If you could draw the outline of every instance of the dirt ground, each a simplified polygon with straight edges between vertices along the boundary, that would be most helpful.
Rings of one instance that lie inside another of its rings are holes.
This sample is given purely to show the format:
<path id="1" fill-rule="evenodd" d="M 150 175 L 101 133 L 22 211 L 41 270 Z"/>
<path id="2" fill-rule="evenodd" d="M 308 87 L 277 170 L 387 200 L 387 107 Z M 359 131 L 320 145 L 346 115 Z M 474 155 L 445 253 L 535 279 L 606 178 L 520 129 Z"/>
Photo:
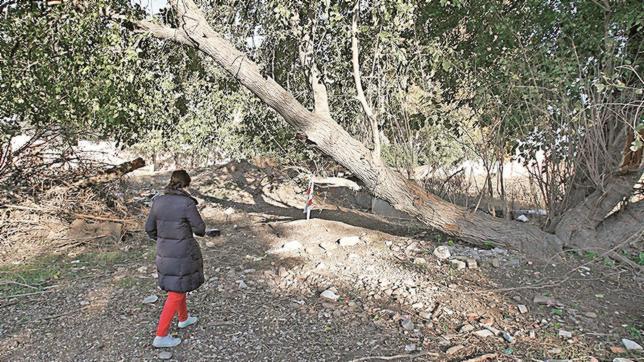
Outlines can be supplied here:
<path id="1" fill-rule="evenodd" d="M 189 311 L 200 318 L 198 324 L 185 330 L 172 329 L 172 333 L 184 339 L 181 345 L 170 350 L 173 361 L 348 361 L 373 360 L 460 361 L 466 360 L 533 361 L 547 360 L 612 361 L 616 358 L 643 360 L 642 352 L 626 351 L 621 341 L 624 337 L 643 345 L 644 319 L 642 280 L 636 272 L 592 255 L 566 255 L 546 261 L 529 260 L 509 250 L 478 250 L 428 231 L 414 223 L 381 218 L 352 207 L 351 191 L 320 188 L 312 221 L 303 220 L 303 181 L 248 165 L 196 172 L 191 192 L 200 200 L 201 212 L 209 226 L 221 229 L 221 237 L 201 239 L 207 282 L 188 297 Z M 142 212 L 133 213 L 123 229 L 112 232 L 113 223 L 85 222 L 65 226 L 77 241 L 44 239 L 36 243 L 3 245 L 0 254 L 0 311 L 6 316 L 0 320 L 0 361 L 87 361 L 158 360 L 160 351 L 150 346 L 165 294 L 156 288 L 153 241 L 147 240 L 142 231 L 145 206 Z M 166 173 L 130 179 L 131 202 L 143 205 L 165 183 Z M 439 245 L 450 249 L 451 260 L 440 260 L 433 252 Z M 160 300 L 147 304 L 142 300 L 153 294 Z M 322 292 L 338 297 L 335 301 L 320 296 Z M 121 235 L 115 238 L 104 236 L 113 233 Z"/>

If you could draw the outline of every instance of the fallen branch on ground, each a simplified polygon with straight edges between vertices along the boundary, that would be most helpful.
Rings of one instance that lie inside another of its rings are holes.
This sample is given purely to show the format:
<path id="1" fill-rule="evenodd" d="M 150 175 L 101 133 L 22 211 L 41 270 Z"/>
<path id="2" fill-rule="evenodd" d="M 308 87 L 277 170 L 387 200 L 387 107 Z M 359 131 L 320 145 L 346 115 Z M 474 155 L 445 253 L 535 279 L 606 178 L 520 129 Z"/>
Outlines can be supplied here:
<path id="1" fill-rule="evenodd" d="M 497 356 L 496 354 L 484 354 L 484 355 L 463 361 L 466 362 L 481 362 L 494 359 L 498 357 Z"/>
<path id="2" fill-rule="evenodd" d="M 101 235 L 96 236 L 80 239 L 75 239 L 74 241 L 62 244 L 55 246 L 58 248 L 71 247 L 81 245 L 90 241 L 110 236 L 112 234 L 103 234 Z"/>
<path id="3" fill-rule="evenodd" d="M 126 219 L 122 219 L 103 217 L 95 216 L 77 213 L 73 215 L 78 218 L 84 219 L 88 219 L 100 221 L 114 222 L 118 223 L 135 222 L 134 220 Z"/>
<path id="4" fill-rule="evenodd" d="M 0 280 L 0 285 L 4 285 L 11 284 L 29 288 L 36 290 L 40 288 L 34 286 L 23 283 L 13 281 L 9 280 Z"/>
<path id="5" fill-rule="evenodd" d="M 9 299 L 21 297 L 36 295 L 43 294 L 49 292 L 49 290 L 44 290 L 40 291 L 27 293 L 16 294 L 7 296 L 0 296 L 0 299 Z"/>
<path id="6" fill-rule="evenodd" d="M 54 210 L 46 210 L 41 208 L 31 207 L 9 204 L 2 204 L 4 205 L 0 205 L 0 208 L 8 208 L 13 209 L 26 211 L 45 212 L 50 212 Z"/>
<path id="7" fill-rule="evenodd" d="M 439 357 L 439 353 L 423 352 L 422 353 L 412 354 L 404 354 L 389 356 L 372 356 L 364 357 L 352 360 L 349 362 L 354 362 L 372 360 L 391 360 L 411 358 L 411 359 L 426 356 Z"/>
<path id="8" fill-rule="evenodd" d="M 100 184 L 113 181 L 120 177 L 137 169 L 141 168 L 145 166 L 145 161 L 139 157 L 134 160 L 123 163 L 102 172 L 97 175 L 88 178 L 74 183 L 70 186 L 75 187 L 82 188 L 97 184 Z"/>

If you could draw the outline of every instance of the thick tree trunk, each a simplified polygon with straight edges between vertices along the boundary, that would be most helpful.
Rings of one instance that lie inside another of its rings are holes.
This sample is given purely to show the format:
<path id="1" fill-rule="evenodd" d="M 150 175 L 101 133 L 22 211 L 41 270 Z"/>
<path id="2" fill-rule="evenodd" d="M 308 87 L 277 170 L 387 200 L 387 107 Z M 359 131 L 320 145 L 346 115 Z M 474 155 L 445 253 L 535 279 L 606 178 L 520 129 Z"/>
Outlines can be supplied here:
<path id="1" fill-rule="evenodd" d="M 633 193 L 634 187 L 641 179 L 643 174 L 642 153 L 642 148 L 634 151 L 630 149 L 636 133 L 623 122 L 612 121 L 610 125 L 599 125 L 592 131 L 600 134 L 594 138 L 606 140 L 605 152 L 602 156 L 602 162 L 592 163 L 599 169 L 597 173 L 607 175 L 604 180 L 593 182 L 592 192 L 580 202 L 572 203 L 573 207 L 564 213 L 555 228 L 555 234 L 561 239 L 566 241 L 568 246 L 579 248 L 592 248 L 607 249 L 623 241 L 625 237 L 624 231 L 636 232 L 642 223 L 636 221 L 644 218 L 644 209 L 638 203 L 607 217 L 623 201 L 628 201 Z M 624 222 L 635 222 L 635 230 Z M 572 196 L 577 196 L 574 191 Z"/>
<path id="2" fill-rule="evenodd" d="M 615 238 L 616 234 L 609 238 L 599 237 L 597 228 L 601 225 L 604 230 L 611 224 L 611 220 L 606 218 L 609 214 L 622 200 L 626 199 L 632 194 L 634 185 L 640 178 L 643 172 L 638 172 L 625 175 L 618 175 L 609 177 L 602 188 L 596 190 L 577 206 L 567 211 L 557 225 L 555 231 L 556 235 L 562 240 L 566 240 L 568 245 L 579 248 L 596 247 L 605 247 L 622 240 L 619 238 Z"/>
<path id="3" fill-rule="evenodd" d="M 272 79 L 263 77 L 257 65 L 235 48 L 208 25 L 202 13 L 191 0 L 177 0 L 174 5 L 183 24 L 180 29 L 172 29 L 145 21 L 137 23 L 141 29 L 163 39 L 169 39 L 196 47 L 214 60 L 265 103 L 282 115 L 287 122 L 305 134 L 319 149 L 355 174 L 374 195 L 387 201 L 395 208 L 416 217 L 427 225 L 471 243 L 479 245 L 498 245 L 538 255 L 547 255 L 561 251 L 562 243 L 556 236 L 548 234 L 533 226 L 516 222 L 510 222 L 480 213 L 474 213 L 445 201 L 423 189 L 386 166 L 379 158 L 375 158 L 365 146 L 329 117 L 310 112 L 287 91 Z"/>
<path id="4" fill-rule="evenodd" d="M 628 204 L 625 208 L 611 215 L 607 218 L 598 226 L 596 234 L 596 240 L 600 241 L 609 240 L 613 242 L 610 244 L 616 244 L 625 240 L 632 236 L 644 232 L 644 200 L 632 204 Z M 603 245 L 600 249 L 606 249 Z"/>

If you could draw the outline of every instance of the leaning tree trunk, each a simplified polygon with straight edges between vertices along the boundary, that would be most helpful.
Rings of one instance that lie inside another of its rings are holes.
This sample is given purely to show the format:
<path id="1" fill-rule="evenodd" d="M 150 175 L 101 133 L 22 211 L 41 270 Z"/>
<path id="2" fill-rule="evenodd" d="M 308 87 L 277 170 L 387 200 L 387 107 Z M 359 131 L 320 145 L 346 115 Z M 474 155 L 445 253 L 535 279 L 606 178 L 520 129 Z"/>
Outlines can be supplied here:
<path id="1" fill-rule="evenodd" d="M 147 21 L 138 21 L 135 25 L 141 30 L 149 33 L 158 38 L 171 40 L 197 48 L 215 61 L 266 104 L 277 111 L 287 122 L 305 134 L 316 147 L 355 174 L 372 194 L 387 201 L 395 208 L 411 215 L 433 228 L 476 245 L 498 245 L 539 256 L 549 255 L 561 251 L 562 243 L 555 235 L 546 233 L 535 226 L 496 218 L 486 214 L 473 212 L 440 199 L 388 167 L 378 158 L 374 158 L 370 150 L 331 118 L 309 111 L 281 86 L 272 79 L 262 76 L 257 65 L 211 28 L 206 21 L 204 15 L 192 0 L 174 0 L 173 4 L 182 23 L 180 28 L 171 28 Z"/>

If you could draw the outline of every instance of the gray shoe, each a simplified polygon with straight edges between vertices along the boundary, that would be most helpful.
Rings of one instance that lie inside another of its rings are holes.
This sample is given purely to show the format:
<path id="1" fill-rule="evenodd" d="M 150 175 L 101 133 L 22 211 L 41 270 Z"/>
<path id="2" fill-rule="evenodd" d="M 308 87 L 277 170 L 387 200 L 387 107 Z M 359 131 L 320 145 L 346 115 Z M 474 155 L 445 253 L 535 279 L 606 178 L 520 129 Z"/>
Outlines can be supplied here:
<path id="1" fill-rule="evenodd" d="M 181 343 L 181 339 L 180 338 L 176 338 L 169 336 L 159 337 L 161 336 L 155 336 L 154 340 L 152 345 L 157 348 L 168 348 L 175 347 Z"/>
<path id="2" fill-rule="evenodd" d="M 178 327 L 181 328 L 185 328 L 193 324 L 197 323 L 198 319 L 198 318 L 194 316 L 190 316 L 184 321 L 179 321 L 178 323 Z"/>

